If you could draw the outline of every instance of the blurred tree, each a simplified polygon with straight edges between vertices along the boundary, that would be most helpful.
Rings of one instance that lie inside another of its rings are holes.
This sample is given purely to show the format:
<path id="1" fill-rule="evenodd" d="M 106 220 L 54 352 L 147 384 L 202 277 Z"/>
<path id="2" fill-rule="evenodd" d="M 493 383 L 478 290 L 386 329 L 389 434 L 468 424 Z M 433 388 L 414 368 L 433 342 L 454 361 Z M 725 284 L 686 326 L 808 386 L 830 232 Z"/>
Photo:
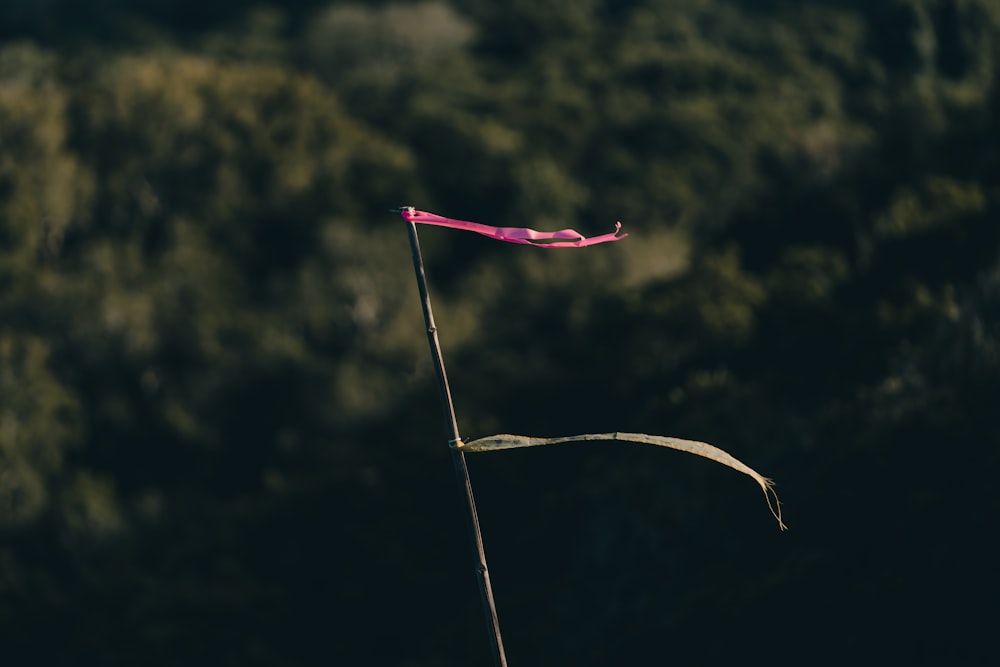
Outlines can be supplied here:
<path id="1" fill-rule="evenodd" d="M 4 285 L 6 298 L 11 298 L 12 291 L 29 284 L 39 259 L 46 263 L 59 256 L 65 235 L 70 224 L 86 216 L 93 185 L 92 176 L 67 147 L 67 92 L 55 77 L 55 56 L 26 43 L 0 46 L 0 145 L 3 149 L 0 159 L 0 279 Z"/>
<path id="2" fill-rule="evenodd" d="M 43 342 L 34 337 L 4 332 L 0 337 L 0 467 L 0 526 L 23 524 L 37 518 L 51 501 L 51 485 L 66 474 L 63 468 L 68 448 L 79 443 L 80 407 L 74 395 L 54 377 L 46 367 L 48 354 Z"/>
<path id="3" fill-rule="evenodd" d="M 766 516 L 724 472 L 654 452 L 596 445 L 472 461 L 509 651 L 523 664 L 644 664 L 663 660 L 727 665 L 780 627 L 784 641 L 768 651 L 776 664 L 856 661 L 858 655 L 922 664 L 985 662 L 990 614 L 977 611 L 996 589 L 988 519 L 998 510 L 989 474 L 997 465 L 998 262 L 1000 5 L 995 0 L 777 1 L 482 2 L 242 3 L 50 3 L 0 7 L 0 35 L 38 40 L 0 43 L 0 612 L 6 664 L 314 664 L 317 660 L 419 666 L 486 663 L 446 458 L 432 436 L 440 429 L 403 233 L 384 209 L 406 203 L 482 222 L 605 231 L 621 217 L 630 240 L 589 252 L 545 252 L 434 229 L 421 235 L 462 425 L 469 436 L 504 431 L 549 435 L 628 428 L 715 441 L 780 480 L 792 533 L 772 542 Z"/>

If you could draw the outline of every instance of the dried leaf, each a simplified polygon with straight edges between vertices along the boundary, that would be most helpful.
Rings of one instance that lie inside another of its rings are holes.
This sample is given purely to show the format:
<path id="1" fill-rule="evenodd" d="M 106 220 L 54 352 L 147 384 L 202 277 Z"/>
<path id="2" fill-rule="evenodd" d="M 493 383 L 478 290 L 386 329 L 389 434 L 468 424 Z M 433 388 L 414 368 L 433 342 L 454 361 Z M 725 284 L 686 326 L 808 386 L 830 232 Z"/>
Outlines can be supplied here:
<path id="1" fill-rule="evenodd" d="M 626 441 L 656 445 L 694 454 L 714 461 L 750 476 L 757 482 L 763 491 L 769 508 L 782 530 L 788 529 L 781 518 L 781 506 L 773 487 L 774 483 L 725 451 L 708 443 L 671 437 L 636 433 L 615 432 L 550 438 L 539 438 L 507 434 L 500 434 L 474 440 L 467 443 L 460 441 L 453 445 L 464 452 L 481 452 L 530 447 L 582 441 Z"/>

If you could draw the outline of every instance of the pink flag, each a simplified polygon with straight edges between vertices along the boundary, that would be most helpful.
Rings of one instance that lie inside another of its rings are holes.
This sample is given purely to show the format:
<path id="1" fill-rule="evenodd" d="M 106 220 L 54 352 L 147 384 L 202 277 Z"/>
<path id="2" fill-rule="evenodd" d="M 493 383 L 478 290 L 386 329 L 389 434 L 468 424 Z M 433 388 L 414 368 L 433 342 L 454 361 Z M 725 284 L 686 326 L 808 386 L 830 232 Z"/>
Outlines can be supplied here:
<path id="1" fill-rule="evenodd" d="M 472 222 L 453 219 L 418 210 L 413 207 L 402 207 L 399 211 L 404 219 L 410 222 L 455 228 L 474 232 L 502 241 L 548 248 L 581 247 L 623 239 L 629 235 L 623 233 L 619 234 L 621 223 L 616 223 L 615 232 L 588 238 L 571 228 L 552 232 L 542 232 L 527 228 L 509 227 L 498 227 Z"/>

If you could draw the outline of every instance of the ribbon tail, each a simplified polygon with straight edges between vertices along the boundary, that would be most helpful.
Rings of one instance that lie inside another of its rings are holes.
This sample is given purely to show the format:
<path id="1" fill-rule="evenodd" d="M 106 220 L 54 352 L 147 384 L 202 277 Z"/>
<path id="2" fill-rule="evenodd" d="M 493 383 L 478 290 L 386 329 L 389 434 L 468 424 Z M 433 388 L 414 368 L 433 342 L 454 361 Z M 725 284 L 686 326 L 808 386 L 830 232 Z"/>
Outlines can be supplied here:
<path id="1" fill-rule="evenodd" d="M 621 226 L 621 222 L 616 222 L 616 226 L 614 232 L 592 237 L 584 237 L 581 235 L 576 241 L 557 241 L 545 243 L 540 243 L 532 242 L 529 244 L 541 247 L 553 247 L 557 248 L 570 247 L 584 247 L 609 242 L 617 241 L 626 238 L 629 234 L 620 232 Z"/>

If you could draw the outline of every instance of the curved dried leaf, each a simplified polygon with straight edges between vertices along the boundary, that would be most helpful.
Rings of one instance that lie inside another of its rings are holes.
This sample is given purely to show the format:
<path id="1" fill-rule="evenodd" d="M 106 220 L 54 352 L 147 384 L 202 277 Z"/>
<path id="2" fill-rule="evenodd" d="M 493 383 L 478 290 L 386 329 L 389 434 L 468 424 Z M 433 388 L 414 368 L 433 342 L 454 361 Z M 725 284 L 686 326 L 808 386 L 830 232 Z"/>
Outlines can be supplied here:
<path id="1" fill-rule="evenodd" d="M 590 434 L 550 438 L 540 438 L 507 434 L 500 434 L 474 440 L 467 443 L 459 441 L 455 446 L 462 451 L 471 452 L 481 452 L 530 447 L 584 441 L 625 441 L 656 445 L 694 454 L 714 461 L 750 476 L 763 490 L 769 508 L 782 530 L 788 529 L 782 520 L 780 503 L 774 489 L 774 483 L 725 451 L 708 443 L 671 437 L 638 433 L 612 432 L 613 433 Z"/>

